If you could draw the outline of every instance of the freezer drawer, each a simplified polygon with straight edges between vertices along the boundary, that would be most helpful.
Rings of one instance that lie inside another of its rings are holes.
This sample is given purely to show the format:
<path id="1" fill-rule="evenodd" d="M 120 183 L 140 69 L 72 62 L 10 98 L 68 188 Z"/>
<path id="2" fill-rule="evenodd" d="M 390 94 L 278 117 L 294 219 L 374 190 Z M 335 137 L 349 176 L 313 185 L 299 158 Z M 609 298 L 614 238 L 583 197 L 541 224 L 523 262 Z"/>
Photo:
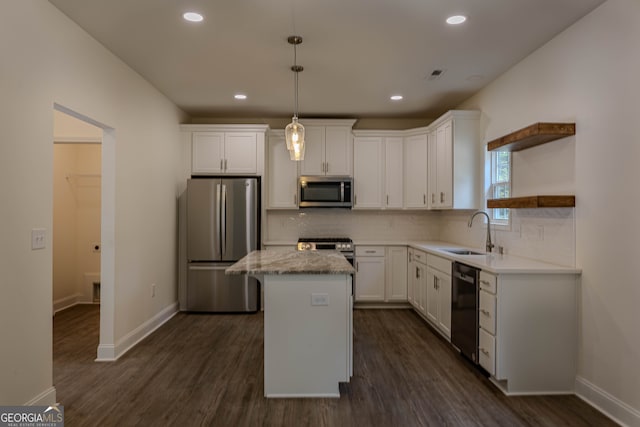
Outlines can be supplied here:
<path id="1" fill-rule="evenodd" d="M 223 263 L 209 264 L 200 263 L 188 265 L 186 305 L 187 311 L 202 312 L 254 312 L 258 310 L 258 281 L 254 278 L 244 275 L 239 276 L 233 275 L 225 275 L 224 270 L 234 263 Z"/>

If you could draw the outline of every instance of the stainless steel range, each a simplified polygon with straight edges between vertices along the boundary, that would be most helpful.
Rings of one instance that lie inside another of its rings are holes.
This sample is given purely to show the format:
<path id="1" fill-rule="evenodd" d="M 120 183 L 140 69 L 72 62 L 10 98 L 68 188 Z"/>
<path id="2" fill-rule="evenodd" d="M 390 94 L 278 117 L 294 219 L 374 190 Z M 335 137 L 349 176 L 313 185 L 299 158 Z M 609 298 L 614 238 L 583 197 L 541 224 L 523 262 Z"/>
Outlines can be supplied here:
<path id="1" fill-rule="evenodd" d="M 350 238 L 338 237 L 331 238 L 298 238 L 297 249 L 300 251 L 327 250 L 333 250 L 338 251 L 354 266 L 354 254 L 353 243 Z"/>

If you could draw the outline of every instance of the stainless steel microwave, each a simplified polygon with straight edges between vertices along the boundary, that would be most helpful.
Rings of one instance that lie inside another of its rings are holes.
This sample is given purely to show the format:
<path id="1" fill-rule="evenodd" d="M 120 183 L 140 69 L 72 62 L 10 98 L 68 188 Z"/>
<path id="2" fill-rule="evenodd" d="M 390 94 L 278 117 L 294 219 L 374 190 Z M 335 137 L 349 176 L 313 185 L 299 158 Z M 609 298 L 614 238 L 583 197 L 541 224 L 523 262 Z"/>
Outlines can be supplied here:
<path id="1" fill-rule="evenodd" d="M 300 176 L 299 180 L 298 191 L 299 208 L 351 208 L 353 204 L 353 179 L 349 177 Z"/>

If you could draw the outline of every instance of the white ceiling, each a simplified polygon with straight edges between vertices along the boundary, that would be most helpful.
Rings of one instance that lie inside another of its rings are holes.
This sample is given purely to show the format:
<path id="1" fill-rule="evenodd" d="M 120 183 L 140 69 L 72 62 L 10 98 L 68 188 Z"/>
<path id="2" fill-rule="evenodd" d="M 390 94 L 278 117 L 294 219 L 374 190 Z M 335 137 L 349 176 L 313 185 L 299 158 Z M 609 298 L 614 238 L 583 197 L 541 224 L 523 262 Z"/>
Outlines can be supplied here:
<path id="1" fill-rule="evenodd" d="M 283 117 L 292 115 L 294 95 L 293 48 L 286 40 L 289 35 L 298 34 L 305 40 L 298 47 L 298 64 L 304 66 L 299 82 L 300 117 L 338 117 L 433 118 L 454 107 L 600 4 L 603 0 L 161 0 L 48 0 L 156 87 L 192 117 Z M 195 24 L 182 20 L 182 13 L 194 10 L 204 15 L 205 21 Z M 444 19 L 453 14 L 467 15 L 467 22 L 458 26 L 448 26 Z M 439 79 L 429 80 L 433 69 L 445 70 Z M 404 101 L 392 102 L 389 98 L 393 94 L 404 94 Z M 249 98 L 238 102 L 232 95 L 242 92 Z"/>

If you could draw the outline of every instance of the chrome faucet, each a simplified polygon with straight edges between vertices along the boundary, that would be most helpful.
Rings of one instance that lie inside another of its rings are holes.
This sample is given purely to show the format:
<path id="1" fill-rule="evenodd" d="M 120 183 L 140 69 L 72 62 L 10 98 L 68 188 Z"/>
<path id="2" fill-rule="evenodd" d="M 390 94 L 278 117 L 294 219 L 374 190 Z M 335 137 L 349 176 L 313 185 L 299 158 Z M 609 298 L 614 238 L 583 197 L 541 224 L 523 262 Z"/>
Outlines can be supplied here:
<path id="1" fill-rule="evenodd" d="M 468 223 L 468 227 L 470 228 L 472 227 L 472 223 L 475 216 L 481 214 L 485 215 L 487 219 L 487 230 L 486 247 L 486 251 L 490 253 L 491 251 L 492 253 L 492 249 L 494 246 L 491 240 L 491 236 L 490 217 L 485 211 L 479 210 L 475 212 L 474 212 L 470 218 Z"/>

